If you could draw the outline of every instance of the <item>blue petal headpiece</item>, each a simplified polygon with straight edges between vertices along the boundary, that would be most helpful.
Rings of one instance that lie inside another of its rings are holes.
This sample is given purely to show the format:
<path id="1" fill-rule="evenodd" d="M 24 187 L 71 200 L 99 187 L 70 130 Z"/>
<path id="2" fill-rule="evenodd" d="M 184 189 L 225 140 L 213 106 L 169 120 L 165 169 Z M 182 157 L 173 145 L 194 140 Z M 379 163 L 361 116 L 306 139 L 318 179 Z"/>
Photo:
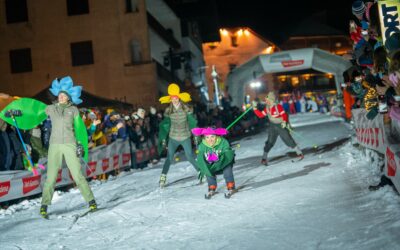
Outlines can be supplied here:
<path id="1" fill-rule="evenodd" d="M 53 80 L 51 88 L 49 89 L 51 93 L 55 96 L 58 96 L 60 92 L 64 92 L 68 94 L 72 102 L 76 105 L 82 103 L 82 100 L 80 99 L 82 87 L 80 86 L 73 86 L 73 82 L 71 76 L 67 76 L 60 79 L 57 79 Z"/>

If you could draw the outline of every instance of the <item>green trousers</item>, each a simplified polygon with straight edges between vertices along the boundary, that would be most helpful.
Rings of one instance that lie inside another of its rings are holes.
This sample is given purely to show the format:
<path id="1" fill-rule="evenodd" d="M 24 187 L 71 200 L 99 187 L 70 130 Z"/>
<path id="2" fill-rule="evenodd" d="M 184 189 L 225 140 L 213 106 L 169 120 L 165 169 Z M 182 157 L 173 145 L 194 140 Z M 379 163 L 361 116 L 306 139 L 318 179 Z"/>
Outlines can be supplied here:
<path id="1" fill-rule="evenodd" d="M 53 195 L 55 187 L 57 177 L 59 169 L 62 167 L 62 160 L 64 156 L 64 158 L 73 178 L 75 182 L 86 202 L 93 200 L 95 199 L 86 179 L 82 174 L 80 161 L 76 154 L 76 144 L 50 144 L 48 154 L 47 174 L 47 178 L 44 185 L 42 195 L 42 205 L 50 205 Z"/>

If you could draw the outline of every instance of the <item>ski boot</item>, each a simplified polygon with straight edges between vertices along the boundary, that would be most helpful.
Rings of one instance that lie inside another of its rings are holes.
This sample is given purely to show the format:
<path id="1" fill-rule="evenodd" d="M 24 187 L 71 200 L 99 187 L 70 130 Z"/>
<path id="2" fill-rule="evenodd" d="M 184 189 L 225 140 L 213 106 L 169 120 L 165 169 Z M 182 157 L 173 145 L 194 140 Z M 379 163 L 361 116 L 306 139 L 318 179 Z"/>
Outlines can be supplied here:
<path id="1" fill-rule="evenodd" d="M 43 217 L 45 219 L 49 219 L 49 217 L 47 211 L 47 205 L 41 205 L 40 209 L 40 213 L 41 217 Z"/>
<path id="2" fill-rule="evenodd" d="M 164 188 L 166 184 L 166 178 L 167 180 L 166 175 L 167 174 L 161 174 L 160 178 L 159 183 L 160 188 Z"/>
<path id="3" fill-rule="evenodd" d="M 264 157 L 261 161 L 261 164 L 265 166 L 268 166 L 268 162 L 266 158 L 265 160 Z"/>
<path id="4" fill-rule="evenodd" d="M 235 187 L 235 183 L 233 182 L 228 182 L 227 185 L 227 192 L 225 194 L 225 198 L 229 199 L 229 197 L 230 199 L 232 195 L 238 191 Z"/>
<path id="5" fill-rule="evenodd" d="M 89 202 L 89 211 L 92 212 L 96 211 L 97 209 L 97 205 L 95 201 L 96 200 L 92 200 L 90 201 Z"/>
<path id="6" fill-rule="evenodd" d="M 207 195 L 206 193 L 205 195 L 205 199 L 211 199 L 213 195 L 214 196 L 216 193 L 216 188 L 218 188 L 214 185 L 210 185 L 208 191 Z"/>

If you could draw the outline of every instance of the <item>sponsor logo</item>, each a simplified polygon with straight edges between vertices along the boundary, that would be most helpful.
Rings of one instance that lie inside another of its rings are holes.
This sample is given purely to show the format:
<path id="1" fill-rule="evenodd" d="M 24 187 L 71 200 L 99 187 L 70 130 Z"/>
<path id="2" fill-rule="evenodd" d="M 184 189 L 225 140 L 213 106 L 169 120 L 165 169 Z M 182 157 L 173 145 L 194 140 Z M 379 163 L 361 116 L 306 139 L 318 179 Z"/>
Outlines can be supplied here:
<path id="1" fill-rule="evenodd" d="M 304 60 L 290 60 L 286 61 L 283 61 L 281 62 L 282 66 L 286 68 L 288 67 L 292 67 L 302 65 L 304 64 Z"/>
<path id="2" fill-rule="evenodd" d="M 23 185 L 23 194 L 26 194 L 34 190 L 40 186 L 41 179 L 41 175 L 38 175 L 36 176 L 24 178 L 22 179 Z"/>
<path id="3" fill-rule="evenodd" d="M 89 162 L 86 169 L 86 174 L 87 176 L 94 175 L 96 171 L 97 162 L 95 161 L 91 161 L 93 162 Z"/>
<path id="4" fill-rule="evenodd" d="M 10 189 L 10 181 L 5 181 L 7 182 L 0 182 L 0 197 L 2 197 L 8 194 Z"/>
<path id="5" fill-rule="evenodd" d="M 131 155 L 128 153 L 124 154 L 122 156 L 122 162 L 123 166 L 126 166 L 129 162 L 131 158 Z"/>
<path id="6" fill-rule="evenodd" d="M 143 150 L 140 150 L 136 151 L 136 158 L 137 162 L 141 162 L 143 160 L 144 154 Z"/>
<path id="7" fill-rule="evenodd" d="M 114 169 L 118 169 L 119 167 L 119 155 L 114 155 L 113 158 L 113 167 Z"/>
<path id="8" fill-rule="evenodd" d="M 397 175 L 396 174 L 397 167 L 395 159 L 394 154 L 390 149 L 388 146 L 386 152 L 387 169 L 388 173 L 387 174 L 389 177 Z"/>
<path id="9" fill-rule="evenodd" d="M 395 2 L 382 1 L 382 2 L 379 6 L 379 10 L 381 23 L 381 27 L 383 31 L 384 37 L 384 42 L 392 33 L 400 31 L 399 28 L 400 24 L 399 20 L 398 7 L 400 6 L 399 3 Z"/>
<path id="10" fill-rule="evenodd" d="M 107 172 L 106 171 L 109 167 L 109 158 L 105 158 L 107 159 L 102 159 L 102 168 L 103 172 Z"/>

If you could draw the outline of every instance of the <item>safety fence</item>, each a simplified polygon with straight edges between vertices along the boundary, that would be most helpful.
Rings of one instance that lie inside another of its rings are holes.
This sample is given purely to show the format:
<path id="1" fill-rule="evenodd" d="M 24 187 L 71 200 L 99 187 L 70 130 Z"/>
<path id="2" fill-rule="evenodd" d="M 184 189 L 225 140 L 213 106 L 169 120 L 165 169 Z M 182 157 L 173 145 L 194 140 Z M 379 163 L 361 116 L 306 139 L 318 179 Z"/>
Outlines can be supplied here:
<path id="1" fill-rule="evenodd" d="M 396 171 L 400 166 L 400 145 L 394 142 L 392 135 L 394 131 L 390 131 L 396 128 L 384 123 L 384 115 L 378 114 L 373 120 L 369 120 L 366 116 L 367 112 L 365 109 L 356 109 L 352 111 L 355 124 L 355 129 L 358 143 L 364 147 L 375 151 L 381 154 L 385 159 L 385 163 L 384 172 L 385 176 L 391 179 L 397 190 L 400 190 L 400 173 Z M 398 121 L 390 121 L 395 123 Z"/>
<path id="2" fill-rule="evenodd" d="M 138 150 L 133 149 L 131 154 L 130 146 L 128 141 L 118 140 L 109 145 L 97 147 L 89 152 L 89 160 L 87 164 L 82 162 L 82 172 L 86 178 L 91 178 L 95 176 L 130 167 L 138 163 L 144 162 L 157 156 L 156 146 Z M 2 202 L 35 195 L 41 193 L 44 182 L 46 179 L 46 175 L 45 171 L 35 176 L 29 171 L 2 171 L 0 174 L 0 202 Z M 59 171 L 56 183 L 56 187 L 62 187 L 75 183 L 64 161 L 63 164 Z M 47 165 L 45 159 L 43 165 Z"/>

